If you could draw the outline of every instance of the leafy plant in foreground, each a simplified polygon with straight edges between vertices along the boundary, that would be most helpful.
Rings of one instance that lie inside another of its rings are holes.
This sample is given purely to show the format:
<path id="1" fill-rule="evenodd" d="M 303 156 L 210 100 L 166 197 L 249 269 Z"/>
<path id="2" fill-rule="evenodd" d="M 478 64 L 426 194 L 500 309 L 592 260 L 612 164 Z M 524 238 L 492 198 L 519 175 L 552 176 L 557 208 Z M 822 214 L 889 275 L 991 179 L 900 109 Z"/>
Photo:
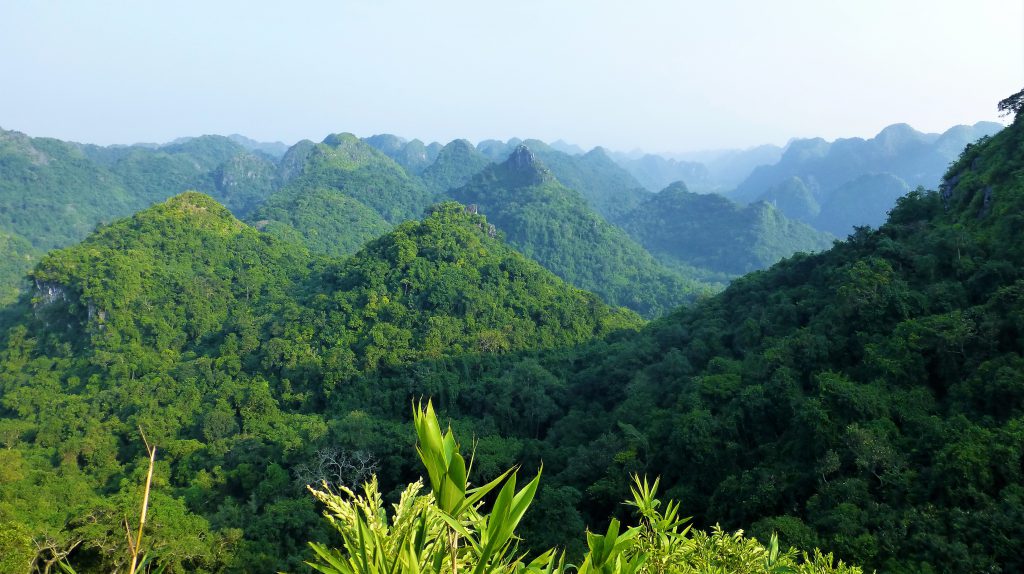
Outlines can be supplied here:
<path id="1" fill-rule="evenodd" d="M 586 532 L 588 549 L 579 567 L 566 563 L 564 553 L 552 548 L 529 561 L 518 550 L 517 526 L 534 499 L 541 472 L 517 493 L 516 488 L 517 468 L 511 468 L 487 484 L 470 489 L 468 479 L 469 469 L 450 428 L 442 433 L 431 403 L 414 411 L 414 423 L 419 441 L 417 450 L 426 469 L 430 486 L 428 493 L 421 478 L 405 488 L 389 519 L 375 477 L 363 485 L 360 495 L 342 485 L 338 491 L 309 489 L 326 507 L 325 517 L 341 536 L 342 546 L 336 549 L 311 541 L 316 561 L 306 563 L 323 574 L 456 574 L 461 571 L 476 574 L 560 574 L 574 571 L 578 574 L 750 573 L 755 574 L 861 574 L 861 570 L 818 551 L 798 557 L 796 549 L 780 550 L 775 535 L 767 547 L 739 532 L 728 534 L 716 526 L 709 534 L 684 526 L 689 519 L 679 517 L 680 504 L 672 500 L 663 505 L 656 497 L 659 481 L 633 476 L 632 500 L 625 502 L 636 509 L 640 518 L 638 526 L 625 529 L 613 518 L 605 534 Z M 502 485 L 488 513 L 484 512 L 484 497 Z"/>

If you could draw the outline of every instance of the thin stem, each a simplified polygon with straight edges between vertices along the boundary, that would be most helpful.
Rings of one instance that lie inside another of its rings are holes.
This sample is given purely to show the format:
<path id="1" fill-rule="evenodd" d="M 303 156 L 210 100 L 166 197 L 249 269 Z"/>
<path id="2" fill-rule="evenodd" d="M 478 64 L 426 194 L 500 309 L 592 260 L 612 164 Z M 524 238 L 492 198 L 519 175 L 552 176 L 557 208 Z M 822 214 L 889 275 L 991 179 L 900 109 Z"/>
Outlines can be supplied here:
<path id="1" fill-rule="evenodd" d="M 452 574 L 458 574 L 457 547 L 458 549 L 458 533 L 449 527 L 449 539 L 452 568 Z"/>
<path id="2" fill-rule="evenodd" d="M 145 487 L 138 531 L 135 537 L 134 544 L 131 541 L 131 533 L 126 521 L 126 527 L 128 534 L 131 553 L 131 565 L 129 570 L 129 574 L 136 574 L 137 565 L 142 539 L 143 531 L 146 519 L 149 498 L 155 461 L 156 449 L 155 445 L 150 446 L 140 426 L 140 434 L 141 434 L 150 458 L 149 465 Z"/>

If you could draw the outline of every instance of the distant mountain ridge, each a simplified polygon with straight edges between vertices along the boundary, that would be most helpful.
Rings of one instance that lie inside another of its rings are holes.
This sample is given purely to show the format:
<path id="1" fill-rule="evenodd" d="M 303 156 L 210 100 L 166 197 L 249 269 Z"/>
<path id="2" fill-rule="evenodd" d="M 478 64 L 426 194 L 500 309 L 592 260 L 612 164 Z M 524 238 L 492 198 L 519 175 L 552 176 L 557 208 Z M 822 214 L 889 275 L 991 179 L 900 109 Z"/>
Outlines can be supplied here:
<path id="1" fill-rule="evenodd" d="M 349 256 L 366 243 L 405 220 L 420 218 L 428 204 L 446 199 L 492 165 L 506 162 L 524 140 L 452 141 L 445 145 L 380 134 L 361 139 L 345 132 L 328 136 L 318 143 L 305 139 L 286 149 L 280 142 L 258 142 L 240 135 L 185 137 L 169 143 L 103 147 L 0 131 L 0 229 L 10 262 L 0 270 L 0 284 L 9 286 L 0 301 L 12 298 L 28 265 L 48 250 L 76 242 L 96 227 L 190 189 L 206 192 L 249 223 L 276 236 L 306 243 L 315 253 Z M 670 222 L 664 219 L 641 227 L 635 221 L 641 205 L 653 206 L 655 194 L 668 179 L 687 181 L 689 191 L 718 191 L 755 163 L 779 161 L 756 168 L 742 184 L 754 190 L 770 182 L 753 197 L 775 207 L 778 213 L 762 221 L 782 215 L 842 237 L 854 226 L 878 222 L 916 178 L 939 168 L 967 142 L 1000 126 L 982 123 L 956 127 L 943 134 L 921 134 L 904 125 L 891 126 L 871 140 L 794 140 L 784 149 L 772 146 L 665 157 L 613 153 L 599 146 L 588 151 L 567 142 L 524 141 L 560 186 L 573 190 L 602 222 L 625 225 L 634 239 L 651 240 L 640 233 Z M 819 240 L 778 219 L 775 224 L 755 224 L 758 218 L 724 218 L 721 225 L 704 225 L 710 245 L 738 260 L 730 262 L 716 256 L 663 259 L 688 278 L 718 283 L 758 260 L 757 266 L 795 250 L 816 249 Z M 737 239 L 784 228 L 795 235 L 767 251 L 756 247 L 758 239 Z M 760 250 L 758 255 L 724 248 L 727 243 Z M 682 229 L 697 222 L 678 221 L 668 226 Z M 711 262 L 709 267 L 691 267 L 694 261 Z M 700 210 L 678 212 L 688 218 Z M 688 247 L 678 245 L 658 256 Z M 622 285 L 606 288 L 623 293 Z M 557 203 L 531 209 L 552 209 Z"/>
<path id="2" fill-rule="evenodd" d="M 506 237 L 510 244 L 568 281 L 601 295 L 606 301 L 633 309 L 648 317 L 655 316 L 692 298 L 709 288 L 675 274 L 660 264 L 620 229 L 610 224 L 594 211 L 580 193 L 561 184 L 552 171 L 525 145 L 520 144 L 504 163 L 490 165 L 464 186 L 450 192 L 452 198 L 463 203 L 475 205 Z"/>
<path id="3" fill-rule="evenodd" d="M 650 252 L 665 262 L 703 268 L 729 275 L 738 275 L 765 268 L 794 253 L 822 251 L 830 247 L 834 239 L 832 235 L 818 231 L 805 224 L 788 219 L 781 211 L 770 204 L 762 202 L 741 206 L 718 194 L 699 194 L 690 192 L 682 182 L 676 182 L 642 203 L 622 221 L 622 226 Z"/>
<path id="4" fill-rule="evenodd" d="M 855 225 L 879 226 L 900 195 L 919 186 L 935 188 L 949 165 L 969 143 L 998 132 L 1004 127 L 995 122 L 979 122 L 971 126 L 956 126 L 941 134 L 928 134 L 916 131 L 907 124 L 895 124 L 887 127 L 871 139 L 849 138 L 828 142 L 820 138 L 791 141 L 777 164 L 758 166 L 729 196 L 741 202 L 762 200 L 775 202 L 788 215 L 840 236 L 851 233 Z"/>

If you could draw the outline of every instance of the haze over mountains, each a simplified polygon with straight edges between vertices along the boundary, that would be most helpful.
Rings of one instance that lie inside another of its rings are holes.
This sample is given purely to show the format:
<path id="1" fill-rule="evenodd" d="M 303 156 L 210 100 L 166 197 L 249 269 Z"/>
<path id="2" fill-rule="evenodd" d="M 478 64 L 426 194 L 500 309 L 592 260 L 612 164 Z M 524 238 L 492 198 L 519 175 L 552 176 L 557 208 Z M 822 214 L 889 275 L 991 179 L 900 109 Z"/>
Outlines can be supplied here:
<path id="1" fill-rule="evenodd" d="M 523 523 L 524 549 L 560 545 L 579 556 L 585 527 L 601 528 L 628 494 L 630 473 L 658 473 L 667 496 L 682 499 L 697 525 L 747 529 L 763 540 L 778 532 L 784 546 L 825 547 L 847 560 L 885 570 L 1018 570 L 1020 553 L 989 533 L 995 524 L 1008 540 L 1024 539 L 1020 526 L 1024 405 L 1022 354 L 1020 168 L 1024 161 L 1024 119 L 962 151 L 934 191 L 913 191 L 894 199 L 887 222 L 839 241 L 783 213 L 784 199 L 816 195 L 805 179 L 836 144 L 791 144 L 771 202 L 735 203 L 723 195 L 694 193 L 681 181 L 652 194 L 600 149 L 576 155 L 536 142 L 434 145 L 341 133 L 293 146 L 278 158 L 215 135 L 157 147 L 99 148 L 3 132 L 3 246 L 30 278 L 0 318 L 0 565 L 15 572 L 65 555 L 82 571 L 110 571 L 124 542 L 122 523 L 145 469 L 136 435 L 140 426 L 162 449 L 148 533 L 162 564 L 174 571 L 224 572 L 296 570 L 307 557 L 305 543 L 332 539 L 304 485 L 326 476 L 311 467 L 363 459 L 388 491 L 418 476 L 406 425 L 410 399 L 428 395 L 456 428 L 478 436 L 474 469 L 485 482 L 515 462 L 545 469 L 535 515 Z M 892 172 L 847 169 L 838 188 L 866 198 L 900 173 L 891 155 L 882 154 Z M 938 140 L 905 146 L 901 129 L 867 146 L 917 150 L 905 164 L 932 166 Z"/>
<path id="2" fill-rule="evenodd" d="M 599 247 L 594 256 L 573 262 L 546 260 L 564 278 L 605 294 L 610 302 L 657 314 L 681 302 L 680 294 L 714 291 L 732 276 L 768 265 L 796 251 L 827 247 L 829 234 L 842 238 L 857 225 L 878 225 L 897 198 L 916 185 L 932 185 L 959 148 L 1002 127 L 984 122 L 971 126 L 957 126 L 942 134 L 921 134 L 904 125 L 891 126 L 870 140 L 793 140 L 784 149 L 771 146 L 690 155 L 701 162 L 650 155 L 637 157 L 596 148 L 587 152 L 562 141 L 551 145 L 535 140 L 429 143 L 384 134 L 360 139 L 348 133 L 329 136 L 320 143 L 305 141 L 292 145 L 256 142 L 240 135 L 181 138 L 169 144 L 99 147 L 0 131 L 1 198 L 0 225 L 7 262 L 0 272 L 0 297 L 9 302 L 17 295 L 19 278 L 44 251 L 82 239 L 92 228 L 190 188 L 206 192 L 244 219 L 274 235 L 302 241 L 316 252 L 346 256 L 402 220 L 418 218 L 429 204 L 448 198 L 489 166 L 503 163 L 523 144 L 563 188 L 542 210 L 552 222 L 574 218 L 574 224 L 621 226 L 632 238 L 611 242 L 636 250 L 635 265 L 650 259 L 644 248 L 656 256 L 651 270 L 624 280 L 624 270 L 600 258 L 609 254 Z M 690 191 L 724 193 L 735 201 L 770 203 L 778 213 L 738 217 L 721 200 L 703 201 L 676 193 L 656 194 L 678 180 Z M 514 243 L 527 252 L 558 254 L 582 253 L 567 236 L 552 241 L 516 231 Z M 657 292 L 662 284 L 684 285 L 671 297 L 649 294 L 633 299 L 609 293 L 632 289 L 643 276 L 663 278 L 641 281 Z M 553 208 L 562 199 L 576 206 L 574 216 Z M 503 202 L 499 209 L 526 209 L 525 204 Z M 643 215 L 672 212 L 671 221 Z M 794 223 L 800 221 L 825 233 L 816 234 Z M 697 236 L 679 232 L 690 226 Z M 680 256 L 688 249 L 701 256 Z M 499 218 L 499 228 L 512 220 Z"/>

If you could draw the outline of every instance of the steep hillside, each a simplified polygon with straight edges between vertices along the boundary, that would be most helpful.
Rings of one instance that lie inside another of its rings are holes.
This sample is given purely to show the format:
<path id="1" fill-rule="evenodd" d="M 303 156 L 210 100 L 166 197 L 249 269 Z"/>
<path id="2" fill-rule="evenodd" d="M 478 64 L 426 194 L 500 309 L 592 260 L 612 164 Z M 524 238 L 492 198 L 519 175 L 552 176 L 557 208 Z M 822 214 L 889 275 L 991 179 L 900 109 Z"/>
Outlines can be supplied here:
<path id="1" fill-rule="evenodd" d="M 287 190 L 273 195 L 248 218 L 256 228 L 276 237 L 303 243 L 313 252 L 338 257 L 351 255 L 360 249 L 363 245 L 387 232 L 392 226 L 377 212 L 359 201 L 334 188 L 324 187 L 302 187 L 297 190 Z"/>
<path id="2" fill-rule="evenodd" d="M 312 258 L 302 246 L 275 239 L 246 226 L 209 197 L 190 192 L 105 227 L 81 244 L 49 254 L 33 271 L 35 297 L 0 343 L 0 548 L 4 562 L 40 566 L 66 555 L 80 572 L 112 571 L 127 554 L 122 519 L 137 508 L 139 478 L 145 473 L 139 429 L 160 450 L 146 533 L 150 551 L 172 572 L 268 572 L 299 569 L 309 540 L 328 540 L 305 484 L 363 479 L 387 457 L 381 478 L 391 483 L 414 457 L 399 424 L 370 414 L 408 408 L 409 400 L 429 393 L 444 402 L 448 383 L 431 375 L 450 365 L 534 348 L 568 348 L 642 323 L 636 313 L 609 308 L 592 295 L 573 288 L 489 235 L 486 219 L 455 203 L 437 206 L 423 222 L 406 222 L 346 261 Z M 409 364 L 419 364 L 420 374 L 397 387 L 379 388 L 382 378 Z M 359 442 L 380 435 L 388 434 L 389 453 Z M 483 446 L 478 457 L 482 470 L 501 459 Z"/>
<path id="3" fill-rule="evenodd" d="M 448 190 L 463 186 L 474 176 L 490 163 L 489 159 L 481 153 L 466 140 L 453 140 L 441 149 L 433 163 L 422 171 L 420 176 L 433 198 L 442 197 Z"/>
<path id="4" fill-rule="evenodd" d="M 578 192 L 590 204 L 591 208 L 610 221 L 614 221 L 636 206 L 650 195 L 632 175 L 614 162 L 603 148 L 597 147 L 584 154 L 572 155 L 559 151 L 537 140 L 527 140 L 522 143 L 529 148 L 552 173 L 561 184 Z"/>
<path id="5" fill-rule="evenodd" d="M 411 175 L 418 175 L 435 161 L 443 146 L 436 142 L 426 145 L 418 139 L 408 141 L 390 134 L 381 134 L 362 139 L 364 142 L 385 154 L 397 163 Z"/>
<path id="6" fill-rule="evenodd" d="M 193 138 L 183 138 L 173 143 L 155 147 L 142 145 L 101 147 L 89 145 L 81 147 L 88 157 L 111 171 L 139 202 L 138 209 L 190 189 L 197 189 L 209 194 L 238 215 L 245 215 L 266 198 L 277 185 L 276 165 L 273 159 L 263 154 L 250 152 L 244 146 L 228 137 L 207 135 Z"/>
<path id="7" fill-rule="evenodd" d="M 802 223 L 790 220 L 772 205 L 760 202 L 752 205 L 741 206 L 720 195 L 691 193 L 683 183 L 676 183 L 656 194 L 623 219 L 622 227 L 652 254 L 666 262 L 707 269 L 720 273 L 736 275 L 767 267 L 799 251 L 806 252 L 820 251 L 831 246 L 833 238 Z"/>
<path id="8" fill-rule="evenodd" d="M 821 207 L 815 195 L 803 180 L 795 175 L 782 181 L 770 188 L 760 196 L 759 200 L 771 204 L 788 216 L 800 221 L 813 221 L 821 211 Z M 845 223 L 842 229 L 846 230 Z"/>
<path id="9" fill-rule="evenodd" d="M 476 428 L 496 426 L 495 437 L 480 439 L 528 466 L 543 462 L 547 489 L 537 494 L 541 515 L 526 522 L 525 539 L 572 544 L 571 533 L 620 510 L 629 472 L 660 474 L 666 497 L 677 498 L 697 525 L 742 528 L 763 540 L 778 531 L 782 546 L 824 546 L 844 558 L 884 572 L 1017 572 L 1024 566 L 1014 541 L 1024 539 L 1024 431 L 1024 224 L 1024 119 L 965 151 L 949 171 L 939 192 L 912 192 L 899 200 L 887 223 L 878 230 L 861 230 L 825 253 L 795 257 L 736 281 L 724 292 L 649 325 L 638 334 L 608 338 L 574 350 L 457 365 L 437 375 L 447 381 L 446 414 L 459 424 Z M 416 372 L 412 367 L 382 380 L 380 388 L 393 388 Z M 556 404 L 540 413 L 521 413 L 516 404 Z"/>
<path id="10" fill-rule="evenodd" d="M 290 146 L 280 141 L 268 142 L 257 141 L 240 134 L 230 134 L 228 138 L 242 146 L 250 152 L 257 152 L 278 160 L 286 153 Z"/>
<path id="11" fill-rule="evenodd" d="M 141 200 L 107 169 L 90 160 L 80 146 L 48 138 L 32 138 L 15 131 L 0 131 L 0 229 L 27 239 L 35 248 L 43 250 L 65 245 L 81 239 L 99 223 L 131 213 L 140 206 Z"/>
<path id="12" fill-rule="evenodd" d="M 188 189 L 200 189 L 218 198 L 236 213 L 243 214 L 267 196 L 276 183 L 275 167 L 271 160 L 248 152 L 237 143 L 219 136 L 205 136 L 163 146 L 116 146 L 104 147 L 77 144 L 48 138 L 31 138 L 15 131 L 0 131 L 0 227 L 27 239 L 38 249 L 47 250 L 81 240 L 97 225 L 131 213 Z"/>
<path id="13" fill-rule="evenodd" d="M 667 270 L 622 231 L 608 223 L 590 208 L 580 193 L 563 186 L 528 148 L 520 146 L 504 163 L 488 167 L 465 186 L 449 192 L 453 198 L 466 204 L 474 204 L 506 236 L 510 244 L 571 283 L 599 294 L 610 303 L 628 307 L 648 316 L 655 316 L 706 291 L 706 286 L 682 278 Z"/>
<path id="14" fill-rule="evenodd" d="M 38 258 L 39 251 L 33 248 L 30 242 L 16 235 L 0 231 L 0 307 L 16 301 L 21 290 L 24 276 Z"/>
<path id="15" fill-rule="evenodd" d="M 373 209 L 384 219 L 392 224 L 419 217 L 429 202 L 426 190 L 420 182 L 414 179 L 399 165 L 386 155 L 349 133 L 329 135 L 322 143 L 311 146 L 300 143 L 295 153 L 288 152 L 282 161 L 289 183 L 276 194 L 286 198 L 294 198 L 309 191 L 321 188 L 332 189 Z"/>
<path id="16" fill-rule="evenodd" d="M 297 143 L 283 156 L 279 169 L 280 180 L 285 184 L 269 196 L 247 219 L 260 228 L 275 236 L 303 241 L 313 252 L 335 256 L 351 255 L 368 241 L 379 236 L 392 226 L 402 221 L 418 217 L 429 202 L 429 192 L 420 180 L 412 177 L 403 168 L 384 153 L 350 134 L 338 134 L 327 137 L 320 145 L 305 141 Z M 395 150 L 387 145 L 389 141 L 402 150 L 405 144 L 393 136 L 375 136 L 369 139 L 385 149 Z"/>

